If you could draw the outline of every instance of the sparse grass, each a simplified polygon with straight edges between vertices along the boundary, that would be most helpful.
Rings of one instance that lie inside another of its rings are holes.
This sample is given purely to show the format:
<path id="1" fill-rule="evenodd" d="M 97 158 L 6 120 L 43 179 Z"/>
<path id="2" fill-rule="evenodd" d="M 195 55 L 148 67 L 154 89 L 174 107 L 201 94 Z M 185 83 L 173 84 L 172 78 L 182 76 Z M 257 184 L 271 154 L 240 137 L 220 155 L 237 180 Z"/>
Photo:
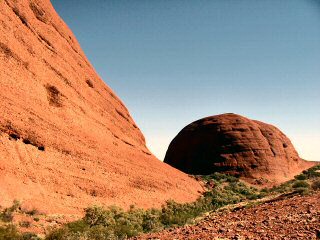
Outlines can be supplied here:
<path id="1" fill-rule="evenodd" d="M 20 204 L 19 201 L 16 200 L 14 201 L 12 206 L 8 208 L 5 208 L 0 214 L 0 220 L 4 222 L 11 222 L 13 219 L 13 213 L 19 209 L 20 208 Z"/>
<path id="2" fill-rule="evenodd" d="M 207 212 L 218 209 L 226 205 L 263 197 L 265 194 L 254 188 L 248 186 L 235 177 L 217 173 L 208 176 L 195 176 L 201 178 L 210 187 L 210 183 L 214 182 L 214 186 L 207 191 L 203 196 L 193 203 L 187 203 L 183 204 L 177 203 L 171 200 L 166 202 L 160 210 L 154 209 L 145 210 L 132 207 L 127 211 L 117 207 L 112 207 L 104 208 L 96 206 L 92 207 L 86 209 L 84 219 L 75 222 L 67 224 L 62 228 L 54 230 L 47 236 L 46 240 L 76 239 L 76 236 L 85 236 L 85 239 L 124 239 L 128 237 L 136 236 L 143 233 L 158 231 L 162 229 L 193 223 L 196 218 Z"/>
<path id="3" fill-rule="evenodd" d="M 195 176 L 195 178 L 202 180 L 207 188 L 207 192 L 195 202 L 182 204 L 175 202 L 171 200 L 166 202 L 161 209 L 154 209 L 144 210 L 131 206 L 129 210 L 125 211 L 119 207 L 111 206 L 106 208 L 97 206 L 90 207 L 85 210 L 85 216 L 80 220 L 66 224 L 62 227 L 56 229 L 52 229 L 49 234 L 45 237 L 45 240 L 76 240 L 80 239 L 85 240 L 126 239 L 143 233 L 160 231 L 162 229 L 194 223 L 195 219 L 210 211 L 214 211 L 228 205 L 244 202 L 244 207 L 251 207 L 259 203 L 249 200 L 255 200 L 274 194 L 294 192 L 300 194 L 306 194 L 311 191 L 320 189 L 320 166 L 316 166 L 295 177 L 296 178 L 271 189 L 257 189 L 249 186 L 242 182 L 236 177 L 218 173 L 206 176 Z M 8 225 L 5 227 L 0 228 L 0 240 L 5 239 L 39 239 L 34 235 L 27 236 L 19 234 L 14 226 Z M 10 222 L 12 219 L 12 213 L 21 207 L 17 202 L 11 207 L 3 210 L 0 216 Z M 36 211 L 23 212 L 32 216 L 38 213 Z M 2 237 L 2 234 L 9 234 L 11 238 Z M 249 204 L 245 205 L 246 201 Z"/>
<path id="4" fill-rule="evenodd" d="M 0 227 L 0 240 L 39 240 L 41 239 L 34 234 L 35 233 L 20 233 L 14 225 L 10 224 L 10 225 Z"/>
<path id="5" fill-rule="evenodd" d="M 40 239 L 36 234 L 32 233 L 20 233 L 17 228 L 13 223 L 14 215 L 16 213 L 22 214 L 26 214 L 22 209 L 21 211 L 21 206 L 19 201 L 15 200 L 12 205 L 11 207 L 6 208 L 1 211 L 0 212 L 0 240 L 40 240 Z M 31 222 L 29 221 L 23 221 L 19 222 L 19 227 L 26 228 L 32 227 L 31 226 Z"/>
<path id="6" fill-rule="evenodd" d="M 308 180 L 309 178 L 310 180 L 320 178 L 320 165 L 317 165 L 307 170 L 303 171 L 304 172 L 302 174 L 306 175 Z"/>
<path id="7" fill-rule="evenodd" d="M 294 189 L 301 188 L 310 188 L 310 185 L 307 181 L 303 180 L 299 180 L 295 181 L 292 185 L 293 190 Z"/>
<path id="8" fill-rule="evenodd" d="M 268 190 L 269 192 L 274 193 L 281 193 L 296 192 L 300 194 L 307 194 L 311 191 L 314 190 L 318 190 L 317 186 L 317 182 L 320 181 L 320 165 L 317 165 L 313 167 L 303 171 L 302 173 L 298 175 L 292 180 L 286 182 L 278 186 L 272 188 Z"/>

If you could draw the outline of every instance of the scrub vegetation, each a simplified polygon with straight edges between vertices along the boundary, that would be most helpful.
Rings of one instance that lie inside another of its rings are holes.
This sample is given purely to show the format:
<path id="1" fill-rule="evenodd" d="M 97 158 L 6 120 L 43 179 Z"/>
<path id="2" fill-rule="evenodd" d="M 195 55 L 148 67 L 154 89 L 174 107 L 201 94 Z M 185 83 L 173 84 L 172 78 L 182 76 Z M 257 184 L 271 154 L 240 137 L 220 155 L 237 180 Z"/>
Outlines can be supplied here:
<path id="1" fill-rule="evenodd" d="M 203 176 L 194 176 L 198 179 L 201 179 L 208 190 L 196 202 L 181 204 L 170 200 L 159 209 L 154 209 L 144 210 L 132 206 L 127 211 L 115 206 L 106 207 L 96 206 L 88 207 L 85 211 L 85 216 L 80 220 L 66 224 L 59 228 L 51 230 L 44 238 L 46 240 L 75 240 L 79 239 L 86 240 L 124 239 L 144 233 L 152 232 L 156 232 L 164 229 L 193 223 L 207 212 L 214 211 L 225 206 L 242 202 L 246 202 L 248 207 L 256 205 L 254 200 L 269 196 L 276 196 L 280 194 L 307 194 L 320 189 L 320 166 L 315 166 L 297 176 L 292 180 L 270 189 L 263 189 L 259 190 L 244 183 L 235 177 L 219 173 Z M 12 223 L 13 214 L 19 210 L 19 205 L 16 201 L 11 208 L 3 209 L 0 215 L 1 222 L 0 233 L 0 240 L 10 239 L 19 240 L 40 239 L 35 234 L 29 233 L 20 234 L 17 229 Z"/>

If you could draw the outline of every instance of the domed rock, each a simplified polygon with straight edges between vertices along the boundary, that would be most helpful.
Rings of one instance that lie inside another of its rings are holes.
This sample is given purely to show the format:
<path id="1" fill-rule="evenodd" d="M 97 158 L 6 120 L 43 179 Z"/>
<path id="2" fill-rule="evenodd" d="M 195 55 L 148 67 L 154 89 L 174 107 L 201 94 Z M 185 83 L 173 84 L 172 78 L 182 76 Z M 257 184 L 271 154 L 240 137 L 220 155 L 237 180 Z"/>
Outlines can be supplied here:
<path id="1" fill-rule="evenodd" d="M 180 202 L 186 202 L 196 200 L 202 188 L 195 180 L 155 158 L 146 147 L 144 137 L 122 102 L 116 95 L 99 77 L 87 59 L 75 37 L 53 8 L 49 0 L 1 0 L 0 5 L 0 176 L 0 206 L 9 206 L 15 198 L 23 204 L 47 213 L 81 213 L 84 208 L 94 204 L 105 205 L 116 205 L 124 207 L 134 204 L 140 207 L 157 207 L 170 198 Z"/>
<path id="2" fill-rule="evenodd" d="M 273 126 L 259 121 L 255 121 L 236 114 L 222 114 L 201 119 L 192 123 L 184 128 L 172 141 L 167 151 L 164 161 L 174 167 L 190 174 L 200 174 L 204 175 L 216 172 L 221 172 L 235 175 L 250 179 L 257 179 L 261 178 L 275 182 L 281 182 L 291 178 L 298 173 L 311 166 L 315 163 L 305 161 L 301 159 L 291 142 L 280 130 Z"/>

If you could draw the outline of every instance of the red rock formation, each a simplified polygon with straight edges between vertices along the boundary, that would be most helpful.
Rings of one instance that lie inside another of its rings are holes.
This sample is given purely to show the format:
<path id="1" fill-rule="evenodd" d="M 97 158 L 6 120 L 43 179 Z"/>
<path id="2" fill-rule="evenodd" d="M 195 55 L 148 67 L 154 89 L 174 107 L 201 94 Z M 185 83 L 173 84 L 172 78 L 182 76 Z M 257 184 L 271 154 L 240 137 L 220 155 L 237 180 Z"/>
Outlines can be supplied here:
<path id="1" fill-rule="evenodd" d="M 114 204 L 126 207 L 133 203 L 143 207 L 158 206 L 168 199 L 174 199 L 178 201 L 192 201 L 197 198 L 201 189 L 198 183 L 183 173 L 157 160 L 146 147 L 144 137 L 132 119 L 124 105 L 113 92 L 99 77 L 85 56 L 73 34 L 59 17 L 48 0 L 1 0 L 0 5 L 0 172 L 0 205 L 10 205 L 15 198 L 24 204 L 49 213 L 79 213 L 83 208 L 93 204 Z"/>
<path id="2" fill-rule="evenodd" d="M 308 162 L 301 160 L 290 140 L 278 129 L 271 125 L 256 121 L 234 114 L 224 114 L 205 118 L 192 123 L 186 127 L 174 138 L 169 147 L 164 161 L 169 164 L 187 173 L 196 174 L 210 174 L 214 172 L 223 172 L 232 174 L 251 179 L 257 179 L 261 178 L 277 182 L 281 182 L 289 179 L 306 168 L 311 167 L 314 163 Z"/>

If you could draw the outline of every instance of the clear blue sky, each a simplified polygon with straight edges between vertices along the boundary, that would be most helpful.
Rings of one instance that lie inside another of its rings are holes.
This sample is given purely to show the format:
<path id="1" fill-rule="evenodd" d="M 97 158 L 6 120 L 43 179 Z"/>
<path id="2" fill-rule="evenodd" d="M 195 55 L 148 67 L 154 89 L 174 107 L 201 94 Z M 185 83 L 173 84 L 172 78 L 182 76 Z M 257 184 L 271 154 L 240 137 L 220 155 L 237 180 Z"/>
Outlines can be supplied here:
<path id="1" fill-rule="evenodd" d="M 313 160 L 320 160 L 320 0 L 189 0 L 157 0 L 52 0 L 53 5 L 75 34 L 89 59 L 105 82 L 112 87 L 129 109 L 133 117 L 145 135 L 150 150 L 162 160 L 169 143 L 183 127 L 193 121 L 203 117 L 228 112 L 232 112 L 276 125 L 290 137 L 302 157 Z"/>

